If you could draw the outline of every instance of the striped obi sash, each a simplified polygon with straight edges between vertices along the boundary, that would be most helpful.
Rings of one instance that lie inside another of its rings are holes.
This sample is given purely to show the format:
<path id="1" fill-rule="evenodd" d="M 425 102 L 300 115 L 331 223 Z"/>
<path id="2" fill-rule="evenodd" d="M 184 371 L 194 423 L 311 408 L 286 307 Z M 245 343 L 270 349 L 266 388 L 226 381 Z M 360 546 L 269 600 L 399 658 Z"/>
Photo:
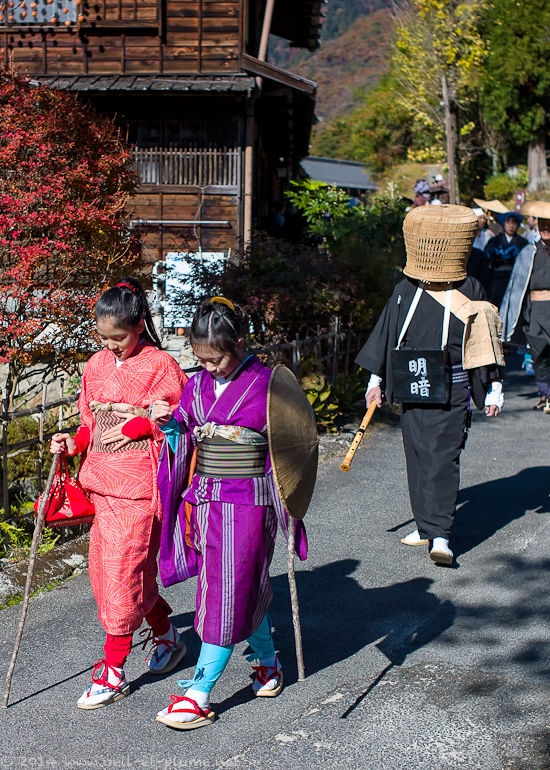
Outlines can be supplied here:
<path id="1" fill-rule="evenodd" d="M 225 426 L 212 423 L 207 423 L 194 429 L 194 435 L 197 442 L 197 460 L 195 474 L 208 477 L 244 479 L 264 476 L 268 449 L 268 441 L 260 433 L 248 428 L 237 426 Z"/>

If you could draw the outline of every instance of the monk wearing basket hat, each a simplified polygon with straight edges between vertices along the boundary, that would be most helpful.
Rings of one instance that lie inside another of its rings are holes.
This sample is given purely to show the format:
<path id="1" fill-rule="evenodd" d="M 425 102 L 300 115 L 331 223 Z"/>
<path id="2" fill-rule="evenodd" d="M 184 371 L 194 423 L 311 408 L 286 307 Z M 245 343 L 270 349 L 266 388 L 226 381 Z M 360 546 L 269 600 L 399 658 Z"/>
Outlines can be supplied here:
<path id="1" fill-rule="evenodd" d="M 550 415 L 550 202 L 538 201 L 530 201 L 529 206 L 529 214 L 537 217 L 540 240 L 526 245 L 517 256 L 511 276 L 501 307 L 501 316 L 503 320 L 503 339 L 507 341 L 520 338 L 523 333 L 531 351 L 538 391 L 538 400 L 533 408 Z"/>
<path id="2" fill-rule="evenodd" d="M 411 505 L 417 528 L 401 541 L 407 545 L 429 545 L 430 558 L 438 564 L 451 565 L 454 557 L 449 545 L 459 486 L 459 459 L 466 440 L 471 418 L 471 402 L 492 418 L 503 408 L 503 399 L 500 367 L 504 364 L 500 339 L 501 326 L 496 309 L 485 300 L 485 293 L 479 282 L 466 274 L 466 264 L 478 227 L 477 217 L 470 208 L 454 205 L 414 208 L 406 216 L 403 227 L 407 254 L 404 279 L 398 283 L 373 332 L 355 361 L 371 373 L 366 395 L 367 406 L 375 401 L 381 406 L 383 390 L 387 401 L 401 403 L 401 421 Z"/>

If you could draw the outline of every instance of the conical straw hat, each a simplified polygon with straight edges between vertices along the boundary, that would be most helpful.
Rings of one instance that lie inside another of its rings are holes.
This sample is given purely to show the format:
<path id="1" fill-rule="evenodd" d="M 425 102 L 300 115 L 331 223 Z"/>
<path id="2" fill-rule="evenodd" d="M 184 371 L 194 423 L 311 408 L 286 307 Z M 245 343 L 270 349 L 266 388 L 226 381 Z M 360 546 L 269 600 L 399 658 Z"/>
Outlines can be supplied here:
<path id="1" fill-rule="evenodd" d="M 404 273 L 409 277 L 428 282 L 454 282 L 466 279 L 466 265 L 478 228 L 478 219 L 469 207 L 450 204 L 445 204 L 437 207 L 427 206 L 412 208 L 404 219 L 403 228 L 407 257 Z"/>
<path id="2" fill-rule="evenodd" d="M 535 201 L 528 201 L 522 206 L 521 211 L 522 214 L 534 216 L 543 219 L 550 219 L 550 202 L 544 201 Z"/>
<path id="3" fill-rule="evenodd" d="M 506 213 L 509 209 L 497 199 L 495 199 L 488 201 L 482 199 L 474 198 L 473 199 L 475 203 L 486 211 L 490 211 L 496 213 Z"/>
<path id="4" fill-rule="evenodd" d="M 284 365 L 279 364 L 274 369 L 270 378 L 267 403 L 268 436 L 272 468 L 277 489 L 287 513 L 293 518 L 299 520 L 304 517 L 310 502 L 316 479 L 318 460 L 318 433 L 314 412 L 294 374 Z"/>

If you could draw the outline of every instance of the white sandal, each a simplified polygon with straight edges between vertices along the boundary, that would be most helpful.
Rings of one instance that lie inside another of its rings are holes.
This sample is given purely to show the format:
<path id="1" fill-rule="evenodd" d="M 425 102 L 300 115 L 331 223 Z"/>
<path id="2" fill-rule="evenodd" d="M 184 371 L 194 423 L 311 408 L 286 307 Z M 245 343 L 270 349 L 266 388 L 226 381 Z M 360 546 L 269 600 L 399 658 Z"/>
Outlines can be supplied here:
<path id="1" fill-rule="evenodd" d="M 150 640 L 153 646 L 149 660 L 145 659 L 151 673 L 159 675 L 172 671 L 184 657 L 187 651 L 186 645 L 182 637 L 173 625 L 170 623 L 170 630 L 166 633 L 170 636 L 156 636 L 151 628 L 146 628 L 140 631 L 140 636 L 144 636 L 143 647 L 144 651 Z"/>
<path id="2" fill-rule="evenodd" d="M 215 713 L 208 707 L 204 709 L 198 706 L 197 702 L 191 698 L 186 696 L 179 696 L 171 695 L 172 703 L 157 714 L 156 720 L 170 727 L 180 730 L 191 730 L 212 724 L 215 719 Z M 190 720 L 184 716 L 188 714 L 195 714 L 197 718 Z"/>
<path id="3" fill-rule="evenodd" d="M 262 665 L 254 666 L 255 676 L 252 686 L 253 691 L 257 697 L 275 697 L 279 695 L 283 687 L 283 673 L 278 658 L 275 658 L 275 665 L 269 666 Z"/>
<path id="4" fill-rule="evenodd" d="M 126 682 L 123 669 L 112 666 L 102 659 L 96 662 L 92 674 L 92 683 L 86 690 L 77 702 L 77 707 L 81 709 L 88 710 L 104 707 L 121 699 L 128 695 L 130 691 L 130 686 Z M 103 674 L 100 676 L 95 673 L 103 666 Z"/>

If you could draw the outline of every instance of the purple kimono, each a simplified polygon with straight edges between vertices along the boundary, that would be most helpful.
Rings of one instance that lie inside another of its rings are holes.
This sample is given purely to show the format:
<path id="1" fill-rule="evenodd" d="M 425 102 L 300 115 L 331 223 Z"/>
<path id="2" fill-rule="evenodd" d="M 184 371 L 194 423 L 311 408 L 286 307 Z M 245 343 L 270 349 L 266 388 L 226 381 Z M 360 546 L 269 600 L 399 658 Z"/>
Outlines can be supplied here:
<path id="1" fill-rule="evenodd" d="M 256 358 L 250 357 L 237 375 L 216 399 L 212 377 L 205 369 L 192 377 L 184 388 L 180 405 L 173 415 L 180 425 L 181 433 L 172 463 L 166 441 L 159 462 L 159 489 L 163 511 L 159 569 L 163 585 L 168 586 L 198 575 L 195 628 L 202 641 L 216 645 L 227 646 L 244 640 L 257 630 L 272 599 L 269 570 L 273 554 L 278 523 L 288 537 L 288 517 L 276 489 L 268 452 L 265 476 L 250 478 L 215 478 L 196 475 L 188 487 L 189 468 L 194 447 L 193 428 L 209 423 L 247 427 L 267 437 L 266 402 L 271 371 Z M 307 554 L 307 541 L 303 525 L 300 521 L 296 526 L 296 553 L 303 561 Z M 192 505 L 190 532 L 191 548 L 186 541 L 185 501 Z"/>

